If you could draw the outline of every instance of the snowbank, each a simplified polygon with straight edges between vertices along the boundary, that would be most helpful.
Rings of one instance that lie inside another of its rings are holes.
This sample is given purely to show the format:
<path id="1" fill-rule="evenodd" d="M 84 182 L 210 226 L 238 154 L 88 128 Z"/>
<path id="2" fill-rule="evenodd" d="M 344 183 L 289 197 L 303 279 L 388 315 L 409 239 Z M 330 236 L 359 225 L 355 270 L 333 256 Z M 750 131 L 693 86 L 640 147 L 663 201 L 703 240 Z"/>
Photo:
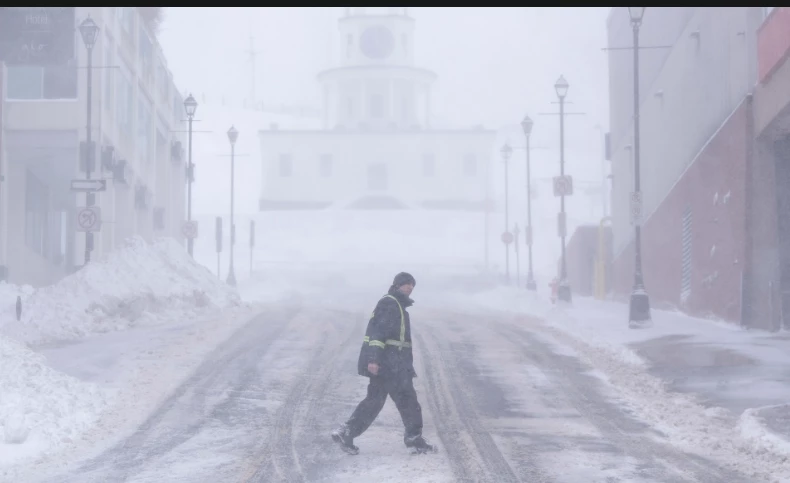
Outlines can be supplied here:
<path id="1" fill-rule="evenodd" d="M 738 421 L 738 428 L 743 439 L 749 443 L 753 449 L 759 452 L 765 451 L 783 455 L 790 456 L 790 441 L 778 433 L 771 430 L 767 421 L 772 420 L 782 419 L 786 426 L 790 412 L 790 404 L 771 406 L 759 408 L 751 408 L 744 411 Z"/>
<path id="2" fill-rule="evenodd" d="M 53 285 L 36 290 L 24 303 L 21 323 L 5 323 L 5 332 L 15 338 L 33 344 L 77 339 L 90 334 L 124 329 L 132 326 L 160 321 L 173 317 L 184 318 L 206 309 L 238 306 L 241 302 L 237 292 L 189 257 L 185 250 L 172 239 L 162 239 L 150 244 L 138 237 L 128 239 L 124 246 L 109 253 L 104 260 L 91 262 L 88 266 Z"/>
<path id="3" fill-rule="evenodd" d="M 40 454 L 72 441 L 93 424 L 97 415 L 106 405 L 105 394 L 92 384 L 88 384 L 54 370 L 47 366 L 44 357 L 31 351 L 18 342 L 0 336 L 0 468 Z"/>

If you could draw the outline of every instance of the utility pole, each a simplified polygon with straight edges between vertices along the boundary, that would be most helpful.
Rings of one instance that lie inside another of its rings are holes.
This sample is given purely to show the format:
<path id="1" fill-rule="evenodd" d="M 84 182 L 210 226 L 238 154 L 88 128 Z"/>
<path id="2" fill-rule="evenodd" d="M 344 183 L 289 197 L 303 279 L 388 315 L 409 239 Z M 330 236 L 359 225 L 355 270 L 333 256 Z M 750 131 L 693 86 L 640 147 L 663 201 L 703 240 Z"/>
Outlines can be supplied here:
<path id="1" fill-rule="evenodd" d="M 250 34 L 249 40 L 250 44 L 249 48 L 246 52 L 249 56 L 250 61 L 251 65 L 251 89 L 250 93 L 251 97 L 251 103 L 254 105 L 256 102 L 256 85 L 257 55 L 259 51 L 255 49 L 254 37 Z"/>

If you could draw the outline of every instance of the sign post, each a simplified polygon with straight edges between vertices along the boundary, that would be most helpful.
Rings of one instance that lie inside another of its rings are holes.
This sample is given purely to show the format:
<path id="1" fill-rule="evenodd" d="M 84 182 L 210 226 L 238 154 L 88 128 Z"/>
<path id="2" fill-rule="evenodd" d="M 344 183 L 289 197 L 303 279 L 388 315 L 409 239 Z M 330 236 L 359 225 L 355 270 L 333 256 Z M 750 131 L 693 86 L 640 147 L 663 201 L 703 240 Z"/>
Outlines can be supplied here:
<path id="1" fill-rule="evenodd" d="M 255 221 L 251 219 L 250 224 L 250 238 L 249 242 L 250 250 L 250 273 L 252 277 L 253 270 L 253 255 L 255 244 Z"/>
<path id="2" fill-rule="evenodd" d="M 221 278 L 221 272 L 220 255 L 222 251 L 222 218 L 219 216 L 216 217 L 215 232 L 216 247 L 217 259 L 217 274 L 218 278 Z"/>

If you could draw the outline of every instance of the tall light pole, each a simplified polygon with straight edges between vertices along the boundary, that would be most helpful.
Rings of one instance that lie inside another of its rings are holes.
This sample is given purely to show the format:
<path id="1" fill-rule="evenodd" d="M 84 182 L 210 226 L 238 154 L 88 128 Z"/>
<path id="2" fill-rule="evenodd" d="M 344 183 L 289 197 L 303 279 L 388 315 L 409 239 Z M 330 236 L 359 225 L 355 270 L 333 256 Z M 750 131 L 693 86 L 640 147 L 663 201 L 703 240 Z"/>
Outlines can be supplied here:
<path id="1" fill-rule="evenodd" d="M 231 189 L 230 218 L 230 250 L 229 271 L 227 279 L 227 283 L 232 286 L 236 286 L 236 280 L 234 270 L 234 255 L 235 235 L 234 212 L 234 197 L 235 193 L 234 189 L 235 169 L 235 146 L 239 133 L 233 125 L 227 132 L 227 134 L 231 147 Z"/>
<path id="2" fill-rule="evenodd" d="M 187 212 L 187 221 L 192 221 L 192 186 L 194 175 L 194 167 L 192 157 L 192 146 L 193 120 L 198 104 L 191 93 L 184 102 L 185 109 L 188 119 L 188 162 L 187 175 L 188 189 Z M 190 256 L 193 256 L 193 238 L 189 237 L 188 240 L 188 252 Z"/>
<path id="3" fill-rule="evenodd" d="M 634 164 L 634 192 L 631 203 L 639 203 L 638 211 L 641 216 L 642 209 L 642 201 L 640 181 L 640 106 L 639 83 L 639 30 L 646 7 L 628 7 L 633 31 L 634 68 L 634 144 L 633 148 Z M 647 325 L 651 322 L 650 303 L 644 284 L 642 268 L 641 245 L 641 219 L 635 219 L 635 254 L 634 283 L 629 302 L 629 327 L 633 328 Z"/>
<path id="4" fill-rule="evenodd" d="M 532 233 L 531 200 L 531 174 L 530 151 L 530 138 L 533 122 L 529 116 L 526 114 L 521 124 L 526 140 L 526 162 L 527 184 L 527 226 L 525 232 L 525 239 L 528 249 L 528 271 L 526 288 L 532 291 L 536 291 L 536 281 L 534 280 L 532 250 Z"/>
<path id="5" fill-rule="evenodd" d="M 505 190 L 504 195 L 505 219 L 503 237 L 509 235 L 509 192 L 508 187 L 509 183 L 508 162 L 513 150 L 507 143 L 502 146 L 500 151 L 504 165 L 504 186 Z M 505 246 L 506 279 L 506 283 L 510 284 L 509 248 L 511 240 L 502 238 Z"/>
<path id="6" fill-rule="evenodd" d="M 561 249 L 561 271 L 557 295 L 559 300 L 570 303 L 572 299 L 570 286 L 567 277 L 566 254 L 566 226 L 565 203 L 565 195 L 564 191 L 561 195 L 560 219 L 558 225 L 560 227 Z M 560 112 L 560 176 L 565 177 L 564 168 L 564 100 L 568 91 L 569 85 L 562 74 L 555 84 L 555 90 L 559 100 Z"/>
<path id="7" fill-rule="evenodd" d="M 79 26 L 81 36 L 87 51 L 87 95 L 86 142 L 85 158 L 86 179 L 90 180 L 95 158 L 95 149 L 93 148 L 92 133 L 92 53 L 98 37 L 99 28 L 89 15 Z M 93 248 L 93 232 L 86 232 L 85 251 L 85 264 L 89 263 L 90 259 L 90 254 Z M 86 192 L 86 206 L 95 206 L 95 194 L 92 192 Z"/>

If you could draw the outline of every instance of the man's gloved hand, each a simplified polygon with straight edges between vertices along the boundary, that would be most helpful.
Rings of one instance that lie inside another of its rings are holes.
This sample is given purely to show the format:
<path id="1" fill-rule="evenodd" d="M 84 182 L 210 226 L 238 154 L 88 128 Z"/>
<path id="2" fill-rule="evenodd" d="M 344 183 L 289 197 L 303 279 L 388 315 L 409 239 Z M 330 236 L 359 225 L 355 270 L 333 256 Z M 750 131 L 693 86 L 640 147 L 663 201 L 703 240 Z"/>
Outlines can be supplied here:
<path id="1" fill-rule="evenodd" d="M 367 368 L 370 373 L 374 375 L 377 375 L 379 370 L 379 366 L 377 363 L 373 362 L 369 362 Z"/>

